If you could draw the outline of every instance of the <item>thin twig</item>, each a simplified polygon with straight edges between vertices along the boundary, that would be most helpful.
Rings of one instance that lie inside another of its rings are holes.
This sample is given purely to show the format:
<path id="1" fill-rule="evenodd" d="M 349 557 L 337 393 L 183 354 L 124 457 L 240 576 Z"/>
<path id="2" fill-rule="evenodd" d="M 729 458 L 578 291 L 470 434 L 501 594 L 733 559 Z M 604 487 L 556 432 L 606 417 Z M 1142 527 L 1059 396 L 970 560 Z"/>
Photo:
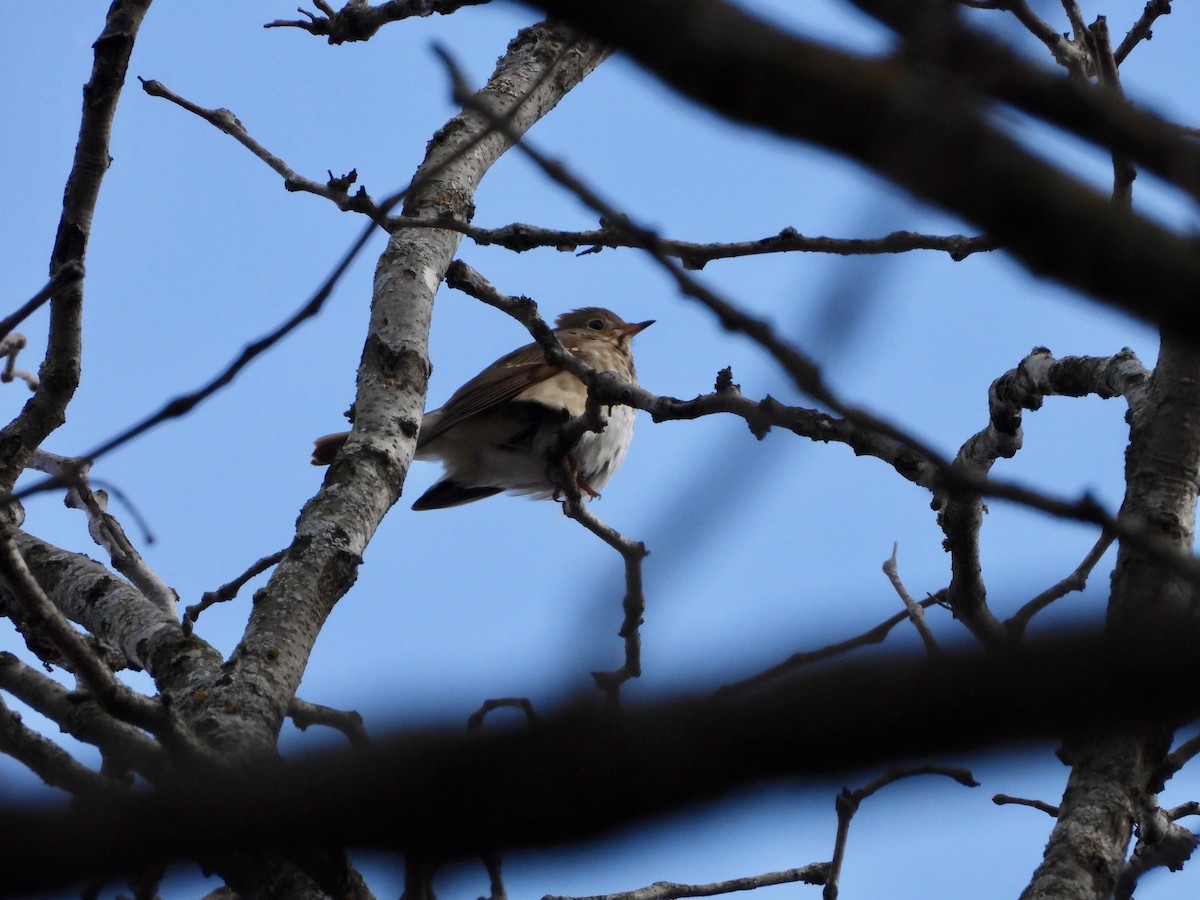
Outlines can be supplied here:
<path id="1" fill-rule="evenodd" d="M 1131 28 L 1113 55 L 1117 64 L 1121 64 L 1138 43 L 1144 40 L 1148 41 L 1153 37 L 1151 27 L 1156 19 L 1171 12 L 1171 0 L 1148 0 L 1141 15 Z"/>
<path id="2" fill-rule="evenodd" d="M 32 373 L 25 370 L 16 368 L 16 361 L 20 352 L 27 346 L 27 340 L 24 334 L 17 332 L 10 332 L 0 339 L 0 357 L 6 359 L 3 368 L 0 372 L 0 383 L 10 383 L 16 378 L 20 378 L 31 391 L 36 391 L 40 386 L 39 378 Z"/>
<path id="3" fill-rule="evenodd" d="M 4 338 L 22 321 L 53 297 L 55 293 L 64 287 L 76 283 L 84 277 L 84 268 L 82 262 L 77 259 L 71 259 L 62 264 L 48 281 L 46 285 L 14 312 L 0 321 L 0 339 Z"/>
<path id="4" fill-rule="evenodd" d="M 302 700 L 294 696 L 289 703 L 288 714 L 297 728 L 302 731 L 313 725 L 322 725 L 341 731 L 347 738 L 352 746 L 362 749 L 370 745 L 370 740 L 364 726 L 362 717 L 357 711 L 351 710 L 344 711 Z"/>
<path id="5" fill-rule="evenodd" d="M 541 720 L 529 698 L 494 698 L 486 700 L 468 719 L 467 725 L 468 731 L 475 731 L 481 728 L 487 715 L 496 709 L 503 708 L 509 708 L 520 709 L 525 713 L 528 723 L 532 726 L 538 725 Z"/>
<path id="6" fill-rule="evenodd" d="M 627 539 L 592 513 L 583 498 L 564 454 L 552 468 L 564 493 L 563 508 L 564 514 L 578 522 L 619 553 L 623 559 L 625 571 L 625 594 L 622 605 L 624 615 L 619 634 L 624 639 L 625 659 L 620 669 L 611 672 L 593 671 L 592 676 L 595 684 L 605 695 L 611 706 L 619 702 L 619 690 L 626 681 L 641 676 L 641 644 L 640 629 L 645 609 L 645 600 L 642 573 L 642 561 L 650 554 L 643 542 Z M 588 406 L 594 405 L 589 395 Z"/>
<path id="7" fill-rule="evenodd" d="M 995 250 L 995 243 L 985 236 L 935 235 L 903 231 L 895 231 L 876 239 L 848 239 L 803 235 L 790 226 L 766 238 L 735 242 L 698 243 L 661 238 L 662 252 L 679 259 L 686 270 L 699 270 L 714 260 L 787 252 L 815 252 L 846 256 L 902 253 L 917 250 L 945 251 L 954 261 L 960 261 L 975 253 Z M 484 228 L 446 216 L 427 219 L 394 215 L 386 220 L 390 231 L 400 228 L 428 228 L 456 231 L 482 246 L 495 245 L 517 252 L 540 248 L 552 248 L 564 252 L 584 249 L 580 255 L 594 253 L 603 248 L 642 248 L 643 242 L 607 222 L 598 230 L 581 232 L 550 229 L 523 223 L 516 223 L 494 229 Z"/>
<path id="8" fill-rule="evenodd" d="M 1110 357 L 1067 357 L 1057 360 L 1046 347 L 1037 347 L 1016 366 L 996 379 L 988 389 L 988 425 L 963 443 L 954 460 L 954 474 L 991 485 L 997 483 L 989 474 L 996 461 L 1014 457 L 1023 446 L 1022 420 L 1025 412 L 1040 409 L 1047 396 L 1097 396 L 1105 399 L 1120 396 L 1128 402 L 1130 419 L 1135 419 L 1145 406 L 1150 374 L 1128 348 Z M 951 557 L 952 576 L 949 588 L 949 600 L 957 618 L 986 646 L 997 647 L 1008 642 L 1010 634 L 989 608 L 982 576 L 980 535 L 984 516 L 983 497 L 992 492 L 986 489 L 978 492 L 950 491 L 935 497 L 939 525 L 946 536 L 945 546 Z M 1110 516 L 1102 512 L 1093 521 L 1135 545 L 1158 548 L 1152 552 L 1171 553 L 1180 570 L 1197 570 L 1197 560 L 1170 545 L 1134 518 L 1127 516 L 1109 526 Z"/>
<path id="9" fill-rule="evenodd" d="M 67 507 L 83 511 L 87 519 L 89 533 L 95 543 L 106 551 L 115 569 L 124 576 L 153 604 L 173 617 L 176 613 L 175 606 L 178 596 L 151 568 L 129 539 L 119 521 L 108 511 L 106 494 L 102 491 L 94 491 L 89 483 L 90 465 L 87 461 L 64 457 L 39 449 L 30 458 L 28 467 L 52 475 L 69 485 L 65 501 Z"/>
<path id="10" fill-rule="evenodd" d="M 1031 619 L 1038 613 L 1054 602 L 1070 593 L 1083 590 L 1092 571 L 1115 540 L 1114 536 L 1107 531 L 1102 533 L 1096 543 L 1074 571 L 1057 583 L 1041 593 L 1024 605 L 1004 624 L 1009 633 L 1011 640 L 1015 642 L 1021 639 Z"/>
<path id="11" fill-rule="evenodd" d="M 1019 805 L 1037 809 L 1053 817 L 1059 816 L 1059 807 L 1052 805 L 1040 800 L 1015 797 L 1001 793 L 993 796 L 992 802 L 997 805 Z"/>
<path id="12" fill-rule="evenodd" d="M 300 175 L 251 136 L 239 119 L 228 109 L 207 109 L 173 92 L 160 82 L 138 77 L 145 92 L 151 96 L 164 98 L 210 123 L 239 142 L 283 178 L 286 190 L 312 193 L 330 200 L 341 210 L 362 213 L 384 227 L 384 213 L 362 187 L 352 196 L 347 189 L 357 178 L 356 172 L 340 177 L 331 176 L 324 184 Z"/>
<path id="13" fill-rule="evenodd" d="M 927 654 L 932 658 L 938 656 L 939 648 L 925 620 L 923 607 L 912 599 L 905 588 L 899 576 L 897 563 L 898 541 L 893 544 L 893 552 L 890 558 L 883 563 L 883 569 L 906 608 L 909 617 L 924 643 Z"/>
<path id="14" fill-rule="evenodd" d="M 780 664 L 744 680 L 720 687 L 714 694 L 718 697 L 743 692 L 763 685 L 768 682 L 793 673 L 800 668 L 828 659 L 848 653 L 865 646 L 881 643 L 896 626 L 909 619 L 908 611 L 904 610 L 858 636 L 816 650 L 796 653 Z M 935 604 L 945 604 L 945 589 L 932 596 L 917 602 L 923 610 Z"/>
<path id="15" fill-rule="evenodd" d="M 242 587 L 253 578 L 280 562 L 287 555 L 288 547 L 258 560 L 239 576 L 215 590 L 204 593 L 199 603 L 187 606 L 181 624 L 185 632 L 190 634 L 196 621 L 202 612 L 216 603 L 229 601 L 235 598 Z"/>
<path id="16" fill-rule="evenodd" d="M 830 864 L 830 872 L 823 891 L 823 900 L 834 900 L 838 897 L 840 877 L 850 823 L 862 801 L 881 789 L 897 781 L 911 777 L 930 774 L 948 777 L 967 787 L 977 787 L 978 783 L 967 769 L 924 765 L 910 768 L 896 768 L 867 785 L 854 791 L 843 789 L 836 798 L 835 805 L 838 821 L 833 858 Z"/>
<path id="17" fill-rule="evenodd" d="M 659 882 L 632 891 L 586 897 L 566 897 L 547 895 L 541 900 L 678 900 L 691 897 L 705 897 L 798 882 L 816 885 L 825 884 L 828 876 L 830 864 L 822 862 L 792 869 L 739 878 L 707 884 L 688 884 L 668 882 Z"/>

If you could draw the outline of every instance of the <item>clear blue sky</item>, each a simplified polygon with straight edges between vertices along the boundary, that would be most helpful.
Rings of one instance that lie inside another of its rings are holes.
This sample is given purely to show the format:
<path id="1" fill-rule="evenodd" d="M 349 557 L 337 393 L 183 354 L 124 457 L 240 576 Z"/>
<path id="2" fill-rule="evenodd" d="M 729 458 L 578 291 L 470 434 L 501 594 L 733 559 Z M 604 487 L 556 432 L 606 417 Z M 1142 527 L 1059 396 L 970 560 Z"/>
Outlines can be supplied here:
<path id="1" fill-rule="evenodd" d="M 877 624 L 900 607 L 880 568 L 898 541 L 901 576 L 916 597 L 944 587 L 949 566 L 927 495 L 878 462 L 776 432 L 760 444 L 732 417 L 655 426 L 643 416 L 629 458 L 594 510 L 613 526 L 648 545 L 643 679 L 628 690 L 630 700 L 709 688 Z M 277 176 L 226 135 L 131 83 L 122 99 L 87 263 L 84 379 L 66 424 L 46 444 L 55 453 L 78 454 L 200 383 L 303 303 L 363 225 L 319 198 L 285 192 Z M 438 475 L 436 465 L 416 464 L 405 494 L 369 548 L 357 584 L 335 610 L 312 658 L 300 695 L 311 702 L 359 709 L 373 730 L 427 721 L 460 724 L 486 697 L 526 695 L 544 710 L 589 689 L 591 671 L 620 666 L 620 558 L 547 503 L 500 497 L 456 510 L 414 514 L 406 507 Z M 1060 355 L 1109 355 L 1128 345 L 1153 365 L 1152 330 L 1033 278 L 998 253 L 956 263 L 938 253 L 881 258 L 792 255 L 712 263 L 701 277 L 778 327 L 824 363 L 835 388 L 951 454 L 986 422 L 987 385 L 1040 344 Z M 512 35 L 534 16 L 505 2 L 390 26 L 368 43 L 333 47 L 298 31 L 261 29 L 264 22 L 293 16 L 294 2 L 238 4 L 156 4 L 145 22 L 130 70 L 208 107 L 228 107 L 265 146 L 312 179 L 351 170 L 377 199 L 408 181 L 432 133 L 453 113 L 444 72 L 429 47 L 441 42 L 480 84 Z M 103 459 L 94 471 L 135 501 L 158 538 L 143 550 L 152 567 L 190 603 L 289 541 L 294 518 L 323 475 L 306 461 L 311 438 L 340 428 L 352 398 L 380 235 L 320 315 L 204 406 Z M 706 241 L 764 238 L 789 225 L 810 235 L 877 236 L 897 228 L 942 233 L 972 230 L 831 155 L 730 124 L 680 99 L 620 57 L 608 61 L 530 134 L 533 142 L 568 162 L 615 203 L 672 238 Z M 968 760 L 982 788 L 924 778 L 893 787 L 864 805 L 852 828 L 843 896 L 1015 897 L 1037 863 L 1050 823 L 1044 813 L 990 804 L 998 791 L 1058 802 L 1066 772 L 1046 747 Z M 664 880 L 706 883 L 830 858 L 837 782 L 768 788 L 588 847 L 507 860 L 510 897 L 605 893 Z M 0 258 L 9 310 L 42 286 L 79 121 L 80 94 L 105 5 L 52 2 L 0 58 L 0 163 L 7 175 Z M 607 305 L 629 320 L 658 319 L 637 341 L 639 378 L 652 391 L 685 398 L 710 390 L 717 370 L 730 365 L 745 394 L 802 403 L 778 368 L 687 300 L 633 250 L 576 257 L 547 249 L 518 255 L 464 243 L 459 254 L 505 292 L 535 297 L 548 317 L 581 305 Z M 1069 498 L 1089 490 L 1114 510 L 1122 494 L 1124 407 L 1114 401 L 1053 399 L 1026 420 L 1026 449 L 995 471 Z M 998 613 L 1009 612 L 1074 569 L 1096 535 L 995 502 L 983 529 L 985 578 Z M 1122 68 L 1127 92 L 1181 123 L 1200 124 L 1195 46 L 1200 10 L 1180 3 Z M 491 360 L 527 339 L 517 324 L 465 297 L 443 290 L 434 309 L 432 407 Z M 476 198 L 478 224 L 593 228 L 595 218 L 513 155 L 493 168 Z M 886 35 L 842 2 L 746 2 L 803 32 L 867 51 L 886 47 Z M 40 537 L 98 557 L 80 517 L 49 496 L 29 502 L 27 528 Z M 1033 145 L 1103 186 L 1111 176 L 1106 156 L 1005 115 Z M 227 653 L 234 647 L 248 612 L 250 592 L 203 615 L 197 632 Z M 1103 613 L 1109 559 L 1086 594 L 1063 599 L 1038 625 L 1094 620 Z M 1195 230 L 1195 215 L 1139 177 L 1134 204 L 1183 230 Z M 1142 0 L 1084 3 L 1086 20 L 1105 13 L 1118 40 L 1143 7 Z M 1182 875 L 1146 878 L 1141 900 L 1195 894 L 1198 864 Z M 438 882 L 445 898 L 485 894 L 483 869 L 468 865 Z M 0 760 L 0 800 L 39 789 L 18 767 Z M 21 362 L 35 368 L 44 344 L 45 312 L 23 326 L 31 344 Z M 339 740 L 336 735 L 286 732 L 285 746 L 297 751 Z M 378 895 L 399 894 L 396 871 L 367 866 Z M 1171 783 L 1163 803 L 1198 799 L 1195 775 Z M 17 412 L 25 387 L 0 385 L 0 416 Z M 966 639 L 944 613 L 932 623 L 947 643 Z M 815 897 L 819 888 L 772 888 L 773 897 Z M 1041 60 L 1042 46 L 1008 26 L 1005 31 Z M 916 636 L 900 628 L 888 646 L 918 648 Z M 0 648 L 24 652 L 14 631 L 3 627 Z M 200 886 L 181 881 L 163 896 L 196 896 Z M 1059 4 L 1034 4 L 1063 31 Z"/>

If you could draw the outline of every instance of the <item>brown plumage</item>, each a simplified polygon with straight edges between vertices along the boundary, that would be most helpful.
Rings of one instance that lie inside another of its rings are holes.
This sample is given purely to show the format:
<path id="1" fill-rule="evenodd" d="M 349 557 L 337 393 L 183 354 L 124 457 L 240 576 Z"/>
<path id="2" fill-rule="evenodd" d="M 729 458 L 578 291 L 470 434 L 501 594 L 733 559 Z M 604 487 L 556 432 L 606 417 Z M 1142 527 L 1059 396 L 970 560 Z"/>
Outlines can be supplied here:
<path id="1" fill-rule="evenodd" d="M 585 411 L 587 393 L 585 384 L 565 370 L 547 362 L 541 348 L 533 342 L 501 357 L 456 391 L 443 406 L 424 415 L 415 455 L 418 460 L 442 460 L 446 475 L 421 496 L 412 507 L 419 510 L 456 506 L 506 491 L 544 498 L 555 496 L 557 489 L 548 476 L 548 453 L 562 425 Z M 598 371 L 612 371 L 630 381 L 637 381 L 629 345 L 633 337 L 654 321 L 629 324 L 605 308 L 589 307 L 563 314 L 556 320 L 556 335 L 570 353 Z M 625 457 L 632 435 L 635 411 L 624 405 L 607 409 L 607 426 L 601 433 L 585 433 L 570 457 L 582 489 L 592 496 L 605 485 Z M 349 435 L 344 433 L 318 438 L 313 455 L 313 464 L 329 464 Z"/>

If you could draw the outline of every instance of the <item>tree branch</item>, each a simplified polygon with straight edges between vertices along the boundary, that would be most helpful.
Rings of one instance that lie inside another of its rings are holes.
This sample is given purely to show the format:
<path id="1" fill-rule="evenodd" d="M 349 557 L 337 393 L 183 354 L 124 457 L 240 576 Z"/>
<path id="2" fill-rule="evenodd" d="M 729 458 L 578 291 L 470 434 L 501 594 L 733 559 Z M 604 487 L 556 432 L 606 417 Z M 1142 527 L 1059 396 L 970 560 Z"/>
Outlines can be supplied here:
<path id="1" fill-rule="evenodd" d="M 103 711 L 96 699 L 68 690 L 57 682 L 8 653 L 0 653 L 0 688 L 52 721 L 64 732 L 83 742 L 95 745 L 102 753 L 108 765 L 118 770 L 138 772 L 152 782 L 160 781 L 167 772 L 167 758 L 161 746 L 150 739 L 140 730 L 117 720 Z"/>
<path id="2" fill-rule="evenodd" d="M 399 495 L 411 459 L 423 406 L 428 370 L 426 343 L 433 296 L 458 241 L 456 234 L 425 230 L 418 241 L 408 230 L 393 233 L 377 268 L 371 319 L 359 373 L 354 429 L 316 496 L 305 505 L 297 523 L 295 544 L 258 595 L 247 628 L 230 660 L 237 677 L 213 685 L 202 706 L 208 714 L 220 717 L 225 727 L 215 730 L 217 743 L 236 756 L 269 751 L 300 680 L 312 646 L 326 617 L 354 580 L 366 546 L 382 518 Z M 511 44 L 480 96 L 518 133 L 550 109 L 603 58 L 603 51 L 562 27 L 541 25 L 525 30 Z M 404 214 L 423 218 L 446 214 L 466 219 L 476 185 L 509 144 L 479 115 L 467 109 L 436 135 L 405 199 Z M 236 704 L 236 718 L 223 711 Z"/>
<path id="3" fill-rule="evenodd" d="M 658 245 L 665 255 L 679 259 L 686 270 L 702 270 L 710 261 L 786 252 L 813 252 L 848 256 L 901 253 L 917 250 L 945 251 L 956 262 L 978 252 L 989 252 L 995 248 L 994 242 L 983 236 L 971 237 L 959 234 L 946 236 L 897 231 L 876 239 L 842 238 L 802 235 L 789 225 L 773 236 L 747 241 L 704 244 L 661 238 Z M 598 252 L 602 248 L 643 248 L 644 240 L 605 220 L 599 230 L 584 232 L 563 231 L 521 223 L 490 229 L 443 217 L 427 220 L 395 216 L 387 219 L 388 228 L 440 228 L 456 231 L 481 246 L 500 246 L 518 253 L 536 248 L 551 247 L 563 252 L 584 249 L 583 254 Z"/>
<path id="4" fill-rule="evenodd" d="M 84 98 L 78 142 L 64 194 L 63 209 L 51 258 L 51 281 L 56 284 L 60 271 L 67 269 L 69 284 L 57 288 L 51 301 L 49 334 L 46 356 L 42 366 L 40 388 L 15 419 L 0 431 L 0 497 L 9 494 L 29 455 L 65 420 L 65 412 L 79 382 L 81 353 L 82 281 L 72 274 L 82 270 L 94 212 L 103 176 L 110 164 L 109 143 L 112 122 L 137 33 L 151 0 L 115 0 L 110 8 L 104 30 L 93 45 L 94 59 L 90 79 L 84 87 Z"/>
<path id="5" fill-rule="evenodd" d="M 978 783 L 968 770 L 928 765 L 908 768 L 896 768 L 867 785 L 853 791 L 842 789 L 835 802 L 838 821 L 833 858 L 823 892 L 823 900 L 836 900 L 839 894 L 840 878 L 850 823 L 862 802 L 880 789 L 900 780 L 915 776 L 931 774 L 948 777 L 966 787 L 977 787 Z"/>
<path id="6" fill-rule="evenodd" d="M 818 144 L 863 163 L 911 192 L 972 222 L 1031 270 L 1200 341 L 1200 261 L 1189 241 L 1148 220 L 1111 207 L 1107 198 L 1033 155 L 993 126 L 974 92 L 947 90 L 944 75 L 921 74 L 895 58 L 871 59 L 843 52 L 781 32 L 718 0 L 528 0 L 622 50 L 673 87 L 731 119 Z M 1200 152 L 1164 122 L 1085 85 L 1081 87 L 1023 64 L 1004 48 L 953 22 L 942 4 L 897 0 L 858 0 L 872 14 L 931 18 L 940 26 L 936 36 L 954 38 L 945 59 L 975 65 L 1000 83 L 982 82 L 997 97 L 1098 142 L 1127 153 L 1137 162 L 1200 193 Z M 943 61 L 923 44 L 913 47 L 923 63 Z M 973 147 L 971 167 L 959 164 L 963 146 Z"/>
<path id="7" fill-rule="evenodd" d="M 53 809 L 0 814 L 0 838 L 9 856 L 0 895 L 30 894 L 92 875 L 174 858 L 330 846 L 370 846 L 448 862 L 512 848 L 568 844 L 642 818 L 697 804 L 763 779 L 826 777 L 913 756 L 959 753 L 1000 743 L 1052 737 L 1064 730 L 1101 728 L 1200 712 L 1200 699 L 1186 674 L 1200 664 L 1193 635 L 1177 634 L 1149 645 L 1074 639 L 1036 643 L 998 661 L 993 654 L 944 652 L 938 659 L 885 660 L 838 667 L 727 702 L 679 701 L 626 709 L 619 718 L 588 703 L 545 719 L 542 724 L 464 734 L 459 729 L 403 735 L 375 742 L 365 751 L 348 749 L 214 777 L 190 774 L 168 789 L 76 811 Z M 397 815 L 396 810 L 437 810 L 437 816 Z M 77 849 L 67 856 L 56 850 L 65 842 Z"/>
<path id="8" fill-rule="evenodd" d="M 668 882 L 659 882 L 632 891 L 586 897 L 567 897 L 548 895 L 541 900 L 679 900 L 691 897 L 707 897 L 777 885 L 801 882 L 807 884 L 819 885 L 825 883 L 829 872 L 829 863 L 814 863 L 799 868 L 739 878 L 708 884 L 684 884 Z"/>
<path id="9" fill-rule="evenodd" d="M 277 20 L 266 24 L 263 28 L 298 28 L 317 36 L 327 36 L 331 45 L 367 40 L 386 24 L 412 17 L 423 17 L 433 15 L 448 15 L 465 6 L 482 5 L 490 0 L 389 0 L 373 7 L 362 0 L 348 2 L 341 10 L 335 12 L 325 0 L 317 0 L 313 3 L 325 16 L 318 16 L 303 9 L 297 10 L 307 18 L 303 20 Z"/>
<path id="10" fill-rule="evenodd" d="M 380 225 L 384 225 L 384 212 L 361 186 L 355 195 L 349 195 L 348 188 L 357 178 L 356 171 L 341 177 L 330 176 L 329 180 L 323 184 L 299 175 L 281 159 L 269 151 L 251 136 L 239 119 L 227 109 L 206 109 L 180 96 L 156 80 L 148 80 L 138 77 L 147 95 L 164 98 L 210 123 L 239 142 L 283 178 L 285 190 L 311 193 L 329 200 L 341 210 L 362 213 Z"/>

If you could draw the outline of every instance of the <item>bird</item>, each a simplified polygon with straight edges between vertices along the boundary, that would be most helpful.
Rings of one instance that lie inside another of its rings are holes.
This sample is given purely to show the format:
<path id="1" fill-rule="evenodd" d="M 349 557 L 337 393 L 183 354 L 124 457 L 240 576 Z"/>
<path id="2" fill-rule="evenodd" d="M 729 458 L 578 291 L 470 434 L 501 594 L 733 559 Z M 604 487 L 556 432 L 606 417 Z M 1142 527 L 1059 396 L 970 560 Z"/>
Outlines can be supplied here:
<path id="1" fill-rule="evenodd" d="M 537 499 L 558 498 L 562 489 L 551 477 L 549 455 L 563 426 L 586 411 L 587 385 L 564 368 L 548 362 L 540 345 L 531 342 L 495 361 L 453 393 L 443 407 L 424 413 L 414 457 L 419 460 L 441 460 L 445 475 L 418 498 L 411 508 L 419 511 L 460 506 L 506 491 Z M 554 333 L 568 351 L 598 372 L 610 371 L 631 382 L 637 383 L 631 348 L 632 338 L 655 322 L 627 323 L 608 309 L 587 306 L 558 316 Z M 585 432 L 567 458 L 581 492 L 595 499 L 625 458 L 631 441 L 636 413 L 632 407 L 617 405 L 601 409 L 607 423 L 601 432 Z M 329 465 L 350 434 L 343 432 L 316 439 L 312 460 L 314 465 Z"/>

